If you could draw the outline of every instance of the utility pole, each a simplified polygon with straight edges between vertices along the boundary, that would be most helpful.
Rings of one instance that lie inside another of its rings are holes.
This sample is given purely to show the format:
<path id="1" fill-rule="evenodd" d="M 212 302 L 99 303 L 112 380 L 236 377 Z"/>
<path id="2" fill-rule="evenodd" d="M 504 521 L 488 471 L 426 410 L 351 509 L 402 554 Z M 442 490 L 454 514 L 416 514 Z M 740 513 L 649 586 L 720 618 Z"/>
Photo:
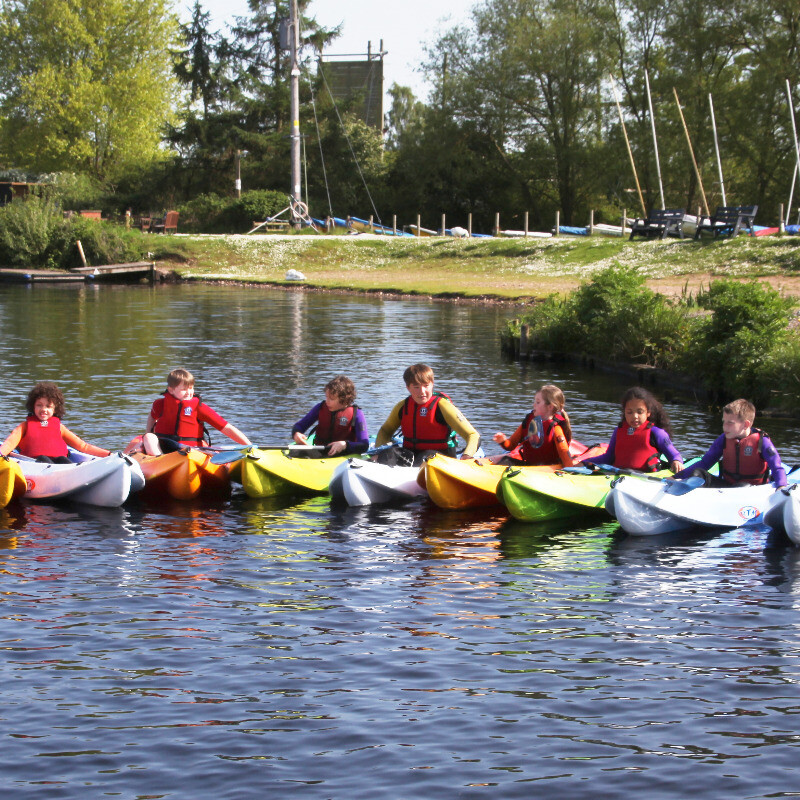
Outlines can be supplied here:
<path id="1" fill-rule="evenodd" d="M 291 143 L 291 215 L 293 224 L 297 224 L 301 221 L 298 212 L 298 204 L 302 202 L 301 181 L 301 141 L 299 121 L 299 80 L 300 76 L 299 59 L 299 21 L 297 0 L 290 0 L 290 35 L 291 47 L 290 51 L 291 69 L 291 101 L 290 105 L 291 127 L 290 137 Z"/>

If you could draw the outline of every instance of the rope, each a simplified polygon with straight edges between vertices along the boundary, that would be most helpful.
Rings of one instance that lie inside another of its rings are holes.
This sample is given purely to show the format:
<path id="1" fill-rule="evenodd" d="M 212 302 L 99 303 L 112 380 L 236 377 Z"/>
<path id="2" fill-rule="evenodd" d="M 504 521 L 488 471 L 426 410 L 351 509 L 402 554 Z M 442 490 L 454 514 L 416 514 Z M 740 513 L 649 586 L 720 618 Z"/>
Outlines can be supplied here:
<path id="1" fill-rule="evenodd" d="M 351 142 L 338 109 L 336 102 L 329 85 L 320 61 L 320 71 L 332 102 L 335 111 L 355 164 L 370 202 L 374 215 L 381 226 L 383 224 L 368 187 Z"/>

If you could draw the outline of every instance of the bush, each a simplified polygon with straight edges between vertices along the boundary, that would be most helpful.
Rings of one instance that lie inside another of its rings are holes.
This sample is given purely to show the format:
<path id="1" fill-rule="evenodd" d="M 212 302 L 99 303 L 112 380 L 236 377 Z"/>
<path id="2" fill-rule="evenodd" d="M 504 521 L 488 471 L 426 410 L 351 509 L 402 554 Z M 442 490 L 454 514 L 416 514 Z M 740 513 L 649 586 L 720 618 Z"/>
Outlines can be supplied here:
<path id="1" fill-rule="evenodd" d="M 193 232 L 218 233 L 238 233 L 250 231 L 253 221 L 261 221 L 279 212 L 287 206 L 288 200 L 286 193 L 268 190 L 254 190 L 242 194 L 241 198 L 228 198 L 212 193 L 200 196 L 179 206 L 182 230 Z"/>

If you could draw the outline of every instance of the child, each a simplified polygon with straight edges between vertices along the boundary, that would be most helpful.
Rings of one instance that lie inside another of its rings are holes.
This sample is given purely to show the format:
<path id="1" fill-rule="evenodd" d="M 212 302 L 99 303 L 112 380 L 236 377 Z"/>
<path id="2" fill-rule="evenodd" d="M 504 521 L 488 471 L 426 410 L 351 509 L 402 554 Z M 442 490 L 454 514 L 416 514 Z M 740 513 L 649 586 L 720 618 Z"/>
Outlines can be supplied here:
<path id="1" fill-rule="evenodd" d="M 382 454 L 380 460 L 386 464 L 407 459 L 415 465 L 420 465 L 426 456 L 436 452 L 452 456 L 456 454 L 456 433 L 467 441 L 461 458 L 472 458 L 480 445 L 480 436 L 469 422 L 452 403 L 447 395 L 434 391 L 434 372 L 429 366 L 419 363 L 407 368 L 402 376 L 410 395 L 395 405 L 377 435 L 375 445 L 381 446 L 391 442 L 395 431 L 399 427 L 403 436 L 403 445 L 393 457 Z"/>
<path id="2" fill-rule="evenodd" d="M 772 479 L 776 488 L 788 485 L 786 473 L 776 449 L 767 435 L 762 431 L 753 427 L 756 411 L 754 405 L 745 399 L 738 399 L 723 407 L 723 434 L 718 437 L 697 464 L 678 473 L 677 478 L 688 477 L 696 472 L 701 474 L 720 462 L 720 478 L 705 475 L 708 485 L 727 486 L 741 486 L 763 484 Z"/>
<path id="3" fill-rule="evenodd" d="M 621 468 L 647 472 L 653 472 L 660 469 L 660 456 L 664 456 L 673 472 L 683 469 L 682 457 L 670 440 L 671 430 L 668 414 L 651 393 L 640 387 L 633 387 L 625 392 L 621 401 L 623 414 L 619 425 L 613 432 L 606 453 L 601 456 L 590 459 L 585 463 L 608 464 Z"/>
<path id="4" fill-rule="evenodd" d="M 292 437 L 296 443 L 302 445 L 307 443 L 307 437 L 303 432 L 315 424 L 314 444 L 326 446 L 325 455 L 352 454 L 362 453 L 370 447 L 366 421 L 362 410 L 355 404 L 356 390 L 352 381 L 344 375 L 338 375 L 325 386 L 325 400 L 317 404 L 300 420 L 292 427 Z"/>
<path id="5" fill-rule="evenodd" d="M 5 456 L 16 449 L 23 455 L 35 458 L 38 462 L 55 463 L 72 463 L 68 456 L 68 446 L 83 453 L 98 456 L 108 456 L 110 451 L 88 444 L 66 428 L 61 422 L 64 411 L 64 399 L 61 390 L 53 382 L 38 382 L 29 393 L 26 404 L 28 415 L 27 419 L 16 427 L 0 447 L 0 455 Z"/>
<path id="6" fill-rule="evenodd" d="M 493 440 L 507 450 L 512 450 L 522 442 L 522 463 L 526 465 L 547 465 L 559 463 L 563 466 L 573 466 L 573 460 L 569 452 L 569 445 L 572 438 L 570 421 L 565 408 L 565 398 L 560 388 L 551 384 L 543 386 L 536 392 L 532 409 L 525 417 L 520 425 L 509 439 L 501 432 L 494 433 Z"/>
<path id="7" fill-rule="evenodd" d="M 186 369 L 174 369 L 169 374 L 167 380 L 168 386 L 162 397 L 157 398 L 153 404 L 145 426 L 147 431 L 142 438 L 142 448 L 145 453 L 155 455 L 178 450 L 183 446 L 202 446 L 205 441 L 204 423 L 208 423 L 235 442 L 249 446 L 251 443 L 247 437 L 194 395 L 194 376 Z M 125 452 L 129 452 L 133 449 L 130 444 Z"/>

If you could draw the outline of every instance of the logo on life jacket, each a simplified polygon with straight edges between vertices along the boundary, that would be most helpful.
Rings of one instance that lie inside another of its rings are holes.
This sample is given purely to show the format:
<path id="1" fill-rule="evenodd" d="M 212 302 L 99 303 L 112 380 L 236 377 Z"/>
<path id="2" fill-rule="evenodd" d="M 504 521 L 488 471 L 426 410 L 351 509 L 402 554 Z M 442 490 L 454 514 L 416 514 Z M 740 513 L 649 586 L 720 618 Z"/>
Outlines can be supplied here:
<path id="1" fill-rule="evenodd" d="M 427 416 L 428 408 L 426 407 L 424 407 L 419 410 L 419 415 L 422 416 Z"/>
<path id="2" fill-rule="evenodd" d="M 183 414 L 186 416 L 191 416 L 192 414 L 192 408 L 190 407 L 185 407 L 183 410 Z"/>
<path id="3" fill-rule="evenodd" d="M 627 431 L 627 435 L 634 435 L 636 431 L 636 429 L 632 427 L 629 427 Z"/>
<path id="4" fill-rule="evenodd" d="M 748 445 L 743 450 L 743 454 L 748 457 L 753 455 L 754 450 L 752 446 Z"/>
<path id="5" fill-rule="evenodd" d="M 543 444 L 545 440 L 543 422 L 542 418 L 538 416 L 534 416 L 531 420 L 528 426 L 527 437 L 529 444 L 534 448 L 540 448 Z"/>

